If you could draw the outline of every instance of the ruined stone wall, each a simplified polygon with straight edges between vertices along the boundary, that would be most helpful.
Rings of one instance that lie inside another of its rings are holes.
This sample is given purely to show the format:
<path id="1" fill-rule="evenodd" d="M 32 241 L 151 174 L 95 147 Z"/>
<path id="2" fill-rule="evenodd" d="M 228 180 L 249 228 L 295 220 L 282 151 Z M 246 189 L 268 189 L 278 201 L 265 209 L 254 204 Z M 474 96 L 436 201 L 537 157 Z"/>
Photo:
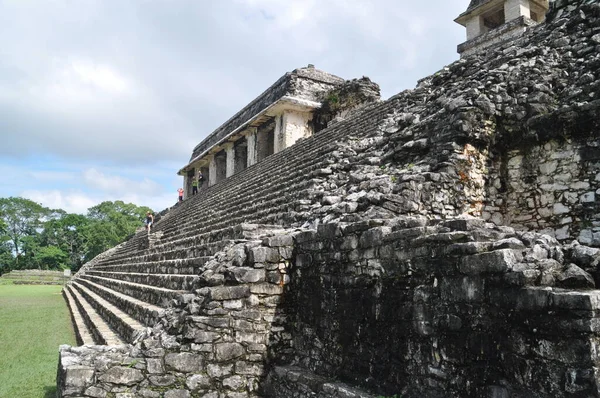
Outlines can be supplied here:
<path id="1" fill-rule="evenodd" d="M 599 203 L 596 199 L 597 192 L 600 188 L 600 154 L 597 141 L 593 140 L 576 141 L 568 140 L 557 141 L 552 140 L 541 146 L 509 151 L 503 161 L 502 176 L 496 176 L 488 188 L 488 204 L 484 210 L 483 218 L 501 224 L 522 226 L 528 229 L 550 234 L 560 240 L 571 240 L 576 239 L 582 244 L 600 246 L 600 236 Z"/>
<path id="2" fill-rule="evenodd" d="M 106 397 L 185 398 L 194 397 L 217 398 L 225 396 L 232 398 L 258 397 L 260 384 L 267 370 L 265 365 L 275 358 L 279 361 L 289 360 L 291 351 L 290 345 L 291 337 L 284 327 L 286 316 L 279 308 L 285 284 L 290 280 L 286 270 L 290 267 L 293 241 L 290 236 L 266 237 L 264 242 L 256 241 L 234 245 L 216 255 L 213 260 L 207 263 L 201 276 L 207 286 L 174 300 L 157 325 L 137 336 L 133 345 L 105 346 L 61 347 L 58 381 L 60 397 Z"/>
<path id="3" fill-rule="evenodd" d="M 594 352 L 597 335 L 591 325 L 595 322 L 598 292 L 566 292 L 549 286 L 589 287 L 594 283 L 551 238 L 531 233 L 519 233 L 509 228 L 490 228 L 477 220 L 457 220 L 429 226 L 424 218 L 403 218 L 385 224 L 381 221 L 322 225 L 316 230 L 295 234 L 295 255 L 284 306 L 293 343 L 296 364 L 315 373 L 384 395 L 440 397 L 555 397 L 595 393 L 597 388 L 594 371 L 597 361 Z M 266 385 L 267 396 L 280 397 L 309 396 L 298 392 L 317 380 L 301 382 L 279 370 Z M 585 262 L 574 256 L 582 267 Z"/>

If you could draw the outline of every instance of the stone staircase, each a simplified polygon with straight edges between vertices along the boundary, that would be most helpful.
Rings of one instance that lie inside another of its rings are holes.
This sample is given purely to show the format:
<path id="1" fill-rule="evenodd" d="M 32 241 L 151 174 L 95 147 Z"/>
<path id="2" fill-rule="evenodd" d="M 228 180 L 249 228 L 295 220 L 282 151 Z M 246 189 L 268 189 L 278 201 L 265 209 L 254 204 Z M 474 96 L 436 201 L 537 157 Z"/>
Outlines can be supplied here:
<path id="1" fill-rule="evenodd" d="M 313 195 L 315 171 L 330 165 L 329 155 L 339 141 L 349 134 L 356 137 L 365 136 L 375 131 L 379 121 L 385 119 L 391 105 L 387 102 L 370 106 L 350 124 L 343 122 L 295 145 L 203 191 L 175 207 L 159 220 L 151 232 L 138 232 L 133 238 L 85 266 L 64 289 L 64 295 L 71 309 L 79 343 L 116 345 L 133 341 L 138 332 L 154 325 L 170 303 L 181 301 L 183 295 L 211 284 L 200 276 L 206 263 L 217 253 L 238 242 L 252 239 L 268 231 L 276 231 L 286 226 L 304 221 L 298 210 L 302 202 Z"/>

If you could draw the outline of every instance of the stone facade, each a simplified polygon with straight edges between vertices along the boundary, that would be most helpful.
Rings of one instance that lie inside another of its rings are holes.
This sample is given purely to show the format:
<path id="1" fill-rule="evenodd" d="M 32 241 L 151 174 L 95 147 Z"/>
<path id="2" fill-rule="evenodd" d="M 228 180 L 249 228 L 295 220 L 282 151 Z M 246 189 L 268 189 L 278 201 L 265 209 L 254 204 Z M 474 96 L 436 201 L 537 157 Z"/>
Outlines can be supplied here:
<path id="1" fill-rule="evenodd" d="M 548 10 L 549 6 L 548 0 L 473 0 L 466 11 L 454 21 L 466 27 L 467 41 L 458 46 L 458 51 L 461 57 L 469 56 L 492 48 L 508 41 L 522 34 L 529 28 L 543 21 Z"/>
<path id="2" fill-rule="evenodd" d="M 239 171 L 240 158 L 227 158 L 231 146 L 221 147 L 212 160 L 224 162 L 225 177 L 162 215 L 150 234 L 143 232 L 85 265 L 64 290 L 82 347 L 61 347 L 58 379 L 60 397 L 337 398 L 345 397 L 534 398 L 599 397 L 598 356 L 600 297 L 600 259 L 598 201 L 600 105 L 597 99 L 600 44 L 600 2 L 566 0 L 554 2 L 545 23 L 496 48 L 495 53 L 463 58 L 386 101 L 355 100 L 374 97 L 376 87 L 365 78 L 344 83 L 329 92 L 313 116 L 315 133 L 280 151 L 260 131 L 276 131 L 276 119 L 247 131 L 238 146 L 267 148 L 268 156 L 249 156 L 254 165 Z"/>
<path id="3" fill-rule="evenodd" d="M 189 197 L 192 192 L 192 180 L 198 177 L 197 173 L 201 170 L 207 181 L 199 189 L 206 188 L 242 171 L 268 156 L 286 149 L 301 139 L 309 137 L 315 132 L 315 112 L 322 107 L 323 103 L 330 104 L 331 95 L 341 87 L 343 92 L 347 93 L 350 87 L 360 89 L 368 84 L 357 85 L 325 72 L 315 69 L 313 64 L 286 74 L 267 90 L 196 146 L 188 164 L 179 171 L 179 175 L 184 176 L 185 198 Z M 364 95 L 364 91 L 357 91 L 354 102 L 343 107 L 339 106 L 337 114 L 341 117 L 342 111 L 348 112 L 356 108 L 380 99 L 378 86 L 366 79 L 371 89 L 370 95 Z"/>

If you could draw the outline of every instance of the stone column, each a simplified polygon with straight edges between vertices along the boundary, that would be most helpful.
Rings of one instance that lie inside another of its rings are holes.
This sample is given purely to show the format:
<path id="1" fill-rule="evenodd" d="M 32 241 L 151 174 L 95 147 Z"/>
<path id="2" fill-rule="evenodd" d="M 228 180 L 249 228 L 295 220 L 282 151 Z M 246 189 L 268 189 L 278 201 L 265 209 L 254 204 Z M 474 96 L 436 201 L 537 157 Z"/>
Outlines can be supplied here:
<path id="1" fill-rule="evenodd" d="M 235 157 L 234 144 L 232 143 L 226 143 L 225 145 L 224 143 L 224 148 L 226 155 L 226 178 L 227 178 L 233 175 L 235 170 Z"/>
<path id="2" fill-rule="evenodd" d="M 182 188 L 184 189 L 184 199 L 187 199 L 191 194 L 191 192 L 188 186 L 188 183 L 190 187 L 191 185 L 191 183 L 189 181 L 189 177 L 185 176 L 183 176 L 183 184 Z"/>
<path id="3" fill-rule="evenodd" d="M 309 122 L 311 118 L 311 113 L 307 112 L 301 112 L 285 110 L 282 114 L 276 117 L 275 137 L 274 148 L 274 154 L 292 145 L 299 139 L 312 135 L 312 131 L 309 125 Z"/>
<path id="4" fill-rule="evenodd" d="M 476 15 L 466 22 L 467 40 L 470 40 L 479 36 L 482 34 L 483 23 L 482 18 L 480 15 Z"/>
<path id="5" fill-rule="evenodd" d="M 214 155 L 209 155 L 208 154 L 207 159 L 209 162 L 209 171 L 208 182 L 208 186 L 212 186 L 216 183 L 217 175 L 217 166 L 216 161 Z"/>
<path id="6" fill-rule="evenodd" d="M 247 168 L 257 163 L 258 159 L 257 146 L 257 127 L 253 127 L 249 128 L 245 134 L 247 142 Z"/>
<path id="7" fill-rule="evenodd" d="M 520 16 L 524 16 L 530 18 L 531 15 L 530 12 L 529 0 L 507 0 L 504 4 L 505 22 L 507 22 L 519 18 Z"/>

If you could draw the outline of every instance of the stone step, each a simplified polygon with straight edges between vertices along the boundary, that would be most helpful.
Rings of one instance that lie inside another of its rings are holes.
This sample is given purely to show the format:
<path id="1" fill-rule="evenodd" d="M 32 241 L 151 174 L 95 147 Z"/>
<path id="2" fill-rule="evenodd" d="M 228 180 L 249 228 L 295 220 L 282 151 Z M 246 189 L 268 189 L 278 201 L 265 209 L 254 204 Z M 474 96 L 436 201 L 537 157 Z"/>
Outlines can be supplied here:
<path id="1" fill-rule="evenodd" d="M 204 218 L 207 219 L 213 219 L 215 214 L 221 215 L 222 214 L 214 209 L 221 207 L 221 212 L 231 215 L 231 208 L 245 209 L 247 204 L 252 202 L 251 198 L 255 197 L 263 197 L 261 203 L 265 203 L 272 198 L 277 198 L 282 196 L 282 192 L 286 190 L 285 187 L 289 185 L 300 184 L 306 184 L 306 172 L 301 172 L 296 179 L 290 180 L 288 173 L 282 179 L 286 184 L 275 184 L 271 177 L 267 185 L 273 185 L 273 192 L 269 192 L 270 197 L 265 197 L 264 187 L 266 182 L 258 184 L 258 188 L 264 188 L 255 193 L 245 188 L 242 193 L 236 196 L 232 191 L 227 192 L 227 197 L 225 201 L 229 206 L 217 206 L 213 203 L 206 202 L 186 214 L 186 220 L 180 220 L 174 217 L 172 220 L 175 225 L 170 223 L 162 228 L 168 236 L 177 229 L 179 225 L 184 224 L 190 219 Z M 322 166 L 321 161 L 317 166 Z M 297 191 L 297 188 L 290 191 Z"/>
<path id="2" fill-rule="evenodd" d="M 78 279 L 71 283 L 78 291 L 94 308 L 111 327 L 124 341 L 131 342 L 135 336 L 136 332 L 144 328 L 144 324 L 141 323 L 115 305 L 114 305 L 103 297 L 110 297 L 113 301 L 117 297 L 121 298 L 122 294 L 115 292 L 86 280 Z M 101 297 L 98 292 L 105 293 Z M 122 298 L 123 303 L 128 299 Z M 141 307 L 141 304 L 136 305 Z"/>
<path id="3" fill-rule="evenodd" d="M 146 326 L 153 326 L 157 317 L 161 315 L 164 311 L 163 307 L 149 303 L 126 294 L 117 291 L 86 279 L 81 278 L 76 281 L 84 285 L 105 300 L 115 306 L 124 313 L 135 319 L 140 323 Z"/>
<path id="4" fill-rule="evenodd" d="M 84 296 L 80 292 L 76 287 L 76 283 L 73 282 L 65 288 L 70 292 L 76 303 L 84 320 L 90 331 L 96 344 L 107 345 L 119 345 L 124 343 L 117 333 L 114 332 L 109 325 Z"/>
<path id="5" fill-rule="evenodd" d="M 66 301 L 71 314 L 72 320 L 77 341 L 78 345 L 91 345 L 95 344 L 94 338 L 85 323 L 85 321 L 72 295 L 68 286 L 61 291 Z"/>
<path id="6" fill-rule="evenodd" d="M 124 272 L 106 271 L 102 271 L 94 269 L 87 272 L 86 275 L 92 275 L 107 278 L 115 279 L 130 282 L 176 290 L 192 291 L 203 287 L 202 284 L 201 279 L 198 275 L 188 274 L 178 274 L 146 273 Z"/>
<path id="7" fill-rule="evenodd" d="M 133 262 L 110 265 L 99 265 L 93 268 L 95 270 L 115 272 L 130 272 L 139 273 L 162 274 L 184 274 L 197 275 L 201 273 L 206 262 L 213 258 L 212 256 L 204 256 L 195 258 L 191 256 L 187 258 L 172 260 L 165 260 L 138 262 Z"/>
<path id="8" fill-rule="evenodd" d="M 186 258 L 194 258 L 212 256 L 226 247 L 237 242 L 236 240 L 225 240 L 203 244 L 198 244 L 193 237 L 179 243 L 169 243 L 158 245 L 153 248 L 135 252 L 131 252 L 119 258 L 115 258 L 102 262 L 102 265 L 118 265 L 128 263 L 159 261 L 165 261 Z"/>
<path id="9" fill-rule="evenodd" d="M 188 291 L 182 290 L 176 290 L 158 287 L 149 285 L 103 277 L 95 275 L 86 274 L 80 277 L 82 279 L 89 280 L 97 284 L 144 302 L 163 307 L 167 306 L 170 300 L 176 300 L 180 298 L 182 294 L 184 294 Z"/>
<path id="10" fill-rule="evenodd" d="M 362 389 L 354 387 L 336 380 L 318 375 L 306 369 L 295 366 L 275 366 L 269 373 L 264 384 L 264 390 L 267 396 L 274 398 L 284 398 L 300 396 L 304 397 L 337 398 L 341 397 L 354 398 L 380 398 L 384 396 L 377 394 L 373 394 Z M 302 391 L 302 395 L 297 395 L 294 393 Z"/>

